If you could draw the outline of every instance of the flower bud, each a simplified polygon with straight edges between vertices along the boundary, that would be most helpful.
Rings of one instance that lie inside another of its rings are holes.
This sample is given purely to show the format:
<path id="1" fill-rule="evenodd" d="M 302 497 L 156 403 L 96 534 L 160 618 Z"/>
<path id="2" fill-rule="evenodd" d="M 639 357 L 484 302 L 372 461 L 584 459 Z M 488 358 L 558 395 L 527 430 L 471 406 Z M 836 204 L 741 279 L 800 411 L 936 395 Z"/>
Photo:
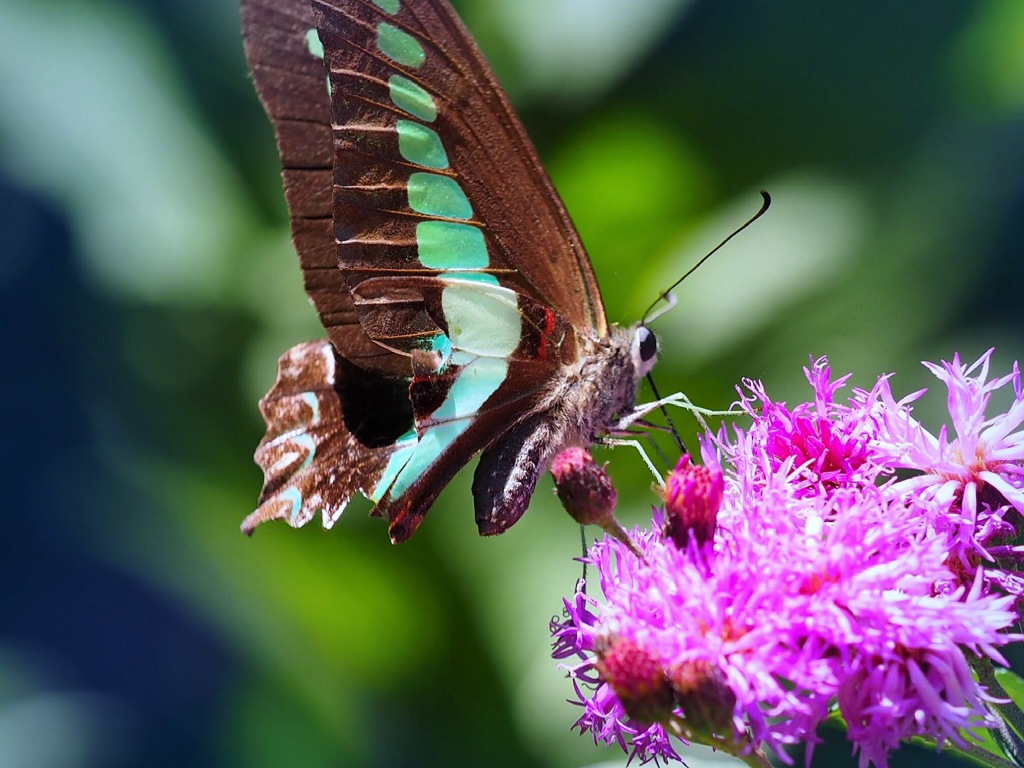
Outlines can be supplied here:
<path id="1" fill-rule="evenodd" d="M 596 464 L 588 451 L 578 447 L 570 447 L 556 456 L 549 468 L 555 483 L 556 494 L 571 517 L 582 525 L 596 524 L 600 525 L 613 514 L 617 499 L 617 492 L 604 468 Z"/>
<path id="2" fill-rule="evenodd" d="M 667 676 L 674 695 L 675 704 L 683 711 L 682 724 L 688 738 L 698 743 L 711 744 L 733 739 L 735 731 L 733 720 L 736 698 L 720 669 L 710 661 L 696 660 L 674 664 L 668 671 Z"/>
<path id="3" fill-rule="evenodd" d="M 684 454 L 668 477 L 663 492 L 665 512 L 664 536 L 680 548 L 685 548 L 691 535 L 699 546 L 713 541 L 717 525 L 717 515 L 723 501 L 724 489 L 724 477 L 721 471 L 704 466 L 691 464 L 689 455 Z"/>
<path id="4" fill-rule="evenodd" d="M 598 659 L 596 668 L 602 680 L 610 686 L 626 712 L 631 718 L 645 724 L 665 721 L 673 715 L 673 691 L 661 662 L 635 641 L 627 638 L 608 638 L 598 643 Z"/>
<path id="5" fill-rule="evenodd" d="M 578 447 L 571 447 L 558 454 L 552 462 L 550 471 L 554 479 L 556 493 L 569 515 L 581 525 L 597 525 L 614 538 L 625 544 L 634 554 L 640 555 L 639 551 L 614 516 L 617 493 L 604 467 L 596 464 L 588 451 Z"/>

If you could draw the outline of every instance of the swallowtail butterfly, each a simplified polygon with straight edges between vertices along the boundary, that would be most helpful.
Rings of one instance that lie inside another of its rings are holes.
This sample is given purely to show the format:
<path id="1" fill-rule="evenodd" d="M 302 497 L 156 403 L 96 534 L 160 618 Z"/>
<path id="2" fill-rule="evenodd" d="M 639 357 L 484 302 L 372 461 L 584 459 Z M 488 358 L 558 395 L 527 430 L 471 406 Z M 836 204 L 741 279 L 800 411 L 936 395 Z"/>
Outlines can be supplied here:
<path id="1" fill-rule="evenodd" d="M 268 429 L 254 456 L 266 475 L 258 507 L 241 525 L 246 533 L 272 518 L 300 527 L 321 512 L 324 527 L 332 526 L 357 491 L 374 501 L 373 514 L 386 519 L 394 542 L 411 537 L 442 488 L 477 454 L 481 455 L 472 486 L 479 533 L 500 534 L 524 513 L 538 478 L 555 455 L 568 446 L 590 446 L 634 409 L 639 381 L 654 364 L 658 344 L 643 324 L 625 330 L 608 324 L 597 283 L 584 248 L 511 105 L 474 41 L 446 0 L 241 0 L 245 52 L 259 96 L 275 128 L 293 237 L 308 291 L 328 338 L 297 345 L 281 356 L 276 383 L 259 404 Z"/>

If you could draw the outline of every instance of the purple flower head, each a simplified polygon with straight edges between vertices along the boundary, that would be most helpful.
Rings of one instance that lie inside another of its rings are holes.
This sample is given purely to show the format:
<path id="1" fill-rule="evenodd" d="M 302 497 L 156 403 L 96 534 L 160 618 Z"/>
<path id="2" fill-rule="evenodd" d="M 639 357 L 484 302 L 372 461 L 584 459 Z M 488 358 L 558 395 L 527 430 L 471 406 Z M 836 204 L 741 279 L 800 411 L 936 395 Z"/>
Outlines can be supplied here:
<path id="1" fill-rule="evenodd" d="M 558 658 L 573 662 L 568 671 L 583 712 L 576 725 L 599 741 L 618 743 L 641 760 L 675 759 L 669 736 L 681 736 L 739 754 L 766 747 L 779 751 L 787 744 L 815 741 L 815 730 L 837 704 L 862 765 L 885 766 L 889 752 L 903 740 L 918 735 L 961 744 L 965 730 L 993 725 L 988 694 L 971 674 L 971 659 L 1004 663 L 997 647 L 1020 638 L 1008 631 L 1019 619 L 1012 595 L 991 586 L 1014 575 L 992 568 L 976 568 L 968 579 L 951 556 L 950 537 L 935 534 L 953 516 L 965 527 L 964 496 L 934 488 L 965 487 L 964 475 L 947 471 L 958 455 L 944 435 L 932 439 L 908 414 L 916 395 L 896 403 L 885 378 L 844 404 L 835 400 L 846 377 L 833 381 L 823 359 L 806 372 L 815 398 L 791 409 L 770 400 L 762 385 L 748 382 L 749 397 L 741 401 L 753 424 L 702 437 L 703 468 L 682 459 L 664 489 L 665 512 L 656 511 L 649 531 L 633 531 L 640 557 L 608 537 L 595 543 L 585 559 L 596 572 L 596 597 L 580 589 L 566 604 L 565 619 L 552 624 Z M 931 368 L 958 391 L 949 401 L 970 417 L 953 416 L 960 446 L 973 423 L 972 456 L 985 458 L 968 481 L 997 489 L 1000 501 L 985 514 L 1002 520 L 1018 489 L 1022 463 L 1015 454 L 1023 408 L 1016 366 L 1009 377 L 988 383 L 955 364 Z M 976 414 L 981 393 L 1013 382 L 1014 403 L 1006 415 L 986 420 Z M 911 468 L 908 455 L 930 482 L 894 479 L 894 470 Z M 682 519 L 713 521 L 701 537 Z M 943 471 L 923 461 L 943 454 Z"/>
<path id="2" fill-rule="evenodd" d="M 820 358 L 803 371 L 814 392 L 814 401 L 799 404 L 790 411 L 784 403 L 772 402 L 760 382 L 744 382 L 751 395 L 741 395 L 740 406 L 754 418 L 751 432 L 756 448 L 773 472 L 787 465 L 798 472 L 791 481 L 799 486 L 801 494 L 826 495 L 838 487 L 873 484 L 882 468 L 871 461 L 872 455 L 869 445 L 874 431 L 874 424 L 859 411 L 836 403 L 834 397 L 849 379 L 848 375 L 832 381 L 830 368 L 824 358 Z"/>

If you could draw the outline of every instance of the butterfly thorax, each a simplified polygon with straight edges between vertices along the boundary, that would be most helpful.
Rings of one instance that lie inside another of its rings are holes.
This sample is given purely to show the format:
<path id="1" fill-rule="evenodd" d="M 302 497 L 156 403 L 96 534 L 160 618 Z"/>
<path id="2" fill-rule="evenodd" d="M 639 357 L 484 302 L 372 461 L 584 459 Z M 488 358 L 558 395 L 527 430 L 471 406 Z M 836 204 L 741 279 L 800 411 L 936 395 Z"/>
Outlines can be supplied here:
<path id="1" fill-rule="evenodd" d="M 537 409 L 557 424 L 562 438 L 553 448 L 554 454 L 569 446 L 588 446 L 608 431 L 609 426 L 635 405 L 638 387 L 638 375 L 631 354 L 632 340 L 636 329 L 611 326 L 607 337 L 585 337 L 581 339 L 581 355 L 573 362 L 564 366 Z"/>

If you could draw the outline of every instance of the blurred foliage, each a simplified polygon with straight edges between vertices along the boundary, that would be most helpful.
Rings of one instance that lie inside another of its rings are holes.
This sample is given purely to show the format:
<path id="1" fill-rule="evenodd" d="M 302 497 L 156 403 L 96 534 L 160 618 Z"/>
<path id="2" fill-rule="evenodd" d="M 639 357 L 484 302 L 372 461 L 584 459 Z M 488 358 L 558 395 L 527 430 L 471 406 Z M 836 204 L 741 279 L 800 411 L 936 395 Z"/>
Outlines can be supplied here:
<path id="1" fill-rule="evenodd" d="M 249 458 L 263 431 L 254 403 L 273 381 L 276 356 L 291 344 L 321 335 L 291 254 L 272 133 L 247 79 L 234 0 L 3 0 L 0 14 L 0 305 L 6 505 L 0 621 L 0 763 L 6 766 L 275 766 L 582 765 L 623 759 L 570 732 L 569 685 L 548 655 L 547 621 L 580 574 L 578 533 L 542 484 L 524 521 L 498 540 L 476 539 L 467 470 L 447 489 L 413 542 L 392 548 L 380 523 L 355 504 L 332 533 L 270 525 L 248 541 L 237 530 L 259 491 L 260 474 Z M 725 0 L 464 0 L 458 7 L 512 95 L 591 252 L 612 320 L 632 323 L 663 288 L 758 208 L 760 187 L 774 195 L 772 211 L 679 288 L 680 306 L 656 323 L 663 345 L 658 384 L 713 409 L 727 406 L 741 377 L 763 378 L 778 399 L 803 398 L 801 366 L 822 353 L 861 386 L 892 370 L 898 392 L 929 384 L 918 360 L 976 356 L 993 344 L 1002 370 L 1022 354 L 1019 247 L 1024 227 L 1024 16 L 1018 1 L 918 3 Z M 624 523 L 644 523 L 654 498 L 642 466 L 630 450 L 600 451 L 618 484 Z M 841 737 L 816 750 L 815 765 L 851 760 Z M 939 393 L 920 406 L 926 422 L 942 409 Z M 893 764 L 935 760 L 907 749 Z"/>

